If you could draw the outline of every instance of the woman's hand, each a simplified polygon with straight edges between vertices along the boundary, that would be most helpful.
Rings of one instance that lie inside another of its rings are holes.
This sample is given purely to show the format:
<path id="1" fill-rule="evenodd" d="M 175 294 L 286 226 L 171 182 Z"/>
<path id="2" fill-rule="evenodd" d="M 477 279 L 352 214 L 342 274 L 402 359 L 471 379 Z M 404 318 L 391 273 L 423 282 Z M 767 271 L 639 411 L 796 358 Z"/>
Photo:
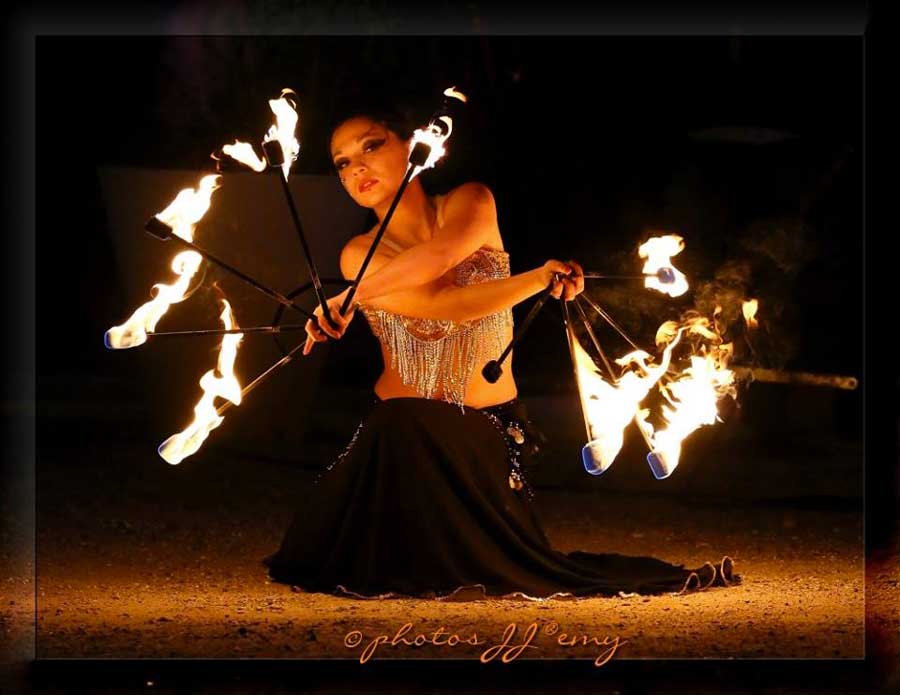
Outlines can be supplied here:
<path id="1" fill-rule="evenodd" d="M 327 341 L 327 336 L 337 339 L 341 338 L 355 315 L 357 303 L 352 303 L 346 315 L 342 317 L 340 313 L 340 308 L 350 288 L 340 294 L 327 300 L 329 311 L 338 329 L 331 327 L 324 315 L 321 306 L 317 306 L 313 312 L 316 318 L 315 322 L 310 318 L 306 323 L 305 328 L 307 339 L 303 349 L 303 355 L 308 355 L 315 343 Z"/>
<path id="2" fill-rule="evenodd" d="M 584 274 L 580 265 L 572 259 L 566 263 L 552 259 L 546 262 L 542 268 L 546 278 L 546 284 L 554 283 L 550 295 L 557 299 L 564 297 L 565 301 L 571 301 L 584 290 Z"/>

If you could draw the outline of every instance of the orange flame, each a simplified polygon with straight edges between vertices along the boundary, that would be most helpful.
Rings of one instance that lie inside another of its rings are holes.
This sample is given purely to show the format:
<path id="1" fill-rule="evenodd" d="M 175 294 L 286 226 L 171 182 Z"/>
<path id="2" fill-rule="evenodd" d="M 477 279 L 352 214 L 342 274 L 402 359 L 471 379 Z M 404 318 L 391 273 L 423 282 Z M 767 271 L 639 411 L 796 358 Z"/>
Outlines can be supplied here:
<path id="1" fill-rule="evenodd" d="M 410 142 L 410 154 L 418 143 L 422 142 L 429 146 L 430 152 L 426 162 L 421 166 L 415 166 L 412 176 L 413 179 L 423 170 L 434 167 L 437 162 L 446 154 L 444 144 L 451 134 L 453 126 L 452 118 L 447 115 L 441 115 L 437 119 L 445 124 L 446 132 L 433 122 L 423 129 L 418 129 L 414 132 Z M 455 87 L 451 87 L 444 91 L 444 94 L 466 102 L 465 95 L 455 90 Z"/>
<path id="2" fill-rule="evenodd" d="M 758 327 L 758 322 L 755 317 L 758 309 L 758 300 L 754 299 L 749 299 L 751 300 L 744 301 L 742 305 L 742 312 L 748 329 L 754 329 Z"/>
<path id="3" fill-rule="evenodd" d="M 574 349 L 577 383 L 590 439 L 585 449 L 590 458 L 590 464 L 585 459 L 585 465 L 593 468 L 590 472 L 594 474 L 602 473 L 612 464 L 622 447 L 625 427 L 640 414 L 640 403 L 646 396 L 651 388 L 662 378 L 669 366 L 673 349 L 680 338 L 680 329 L 664 351 L 659 366 L 652 366 L 647 363 L 654 358 L 643 350 L 634 351 L 615 361 L 626 370 L 614 385 L 602 377 L 592 359 L 583 348 L 570 327 L 570 333 Z"/>
<path id="4" fill-rule="evenodd" d="M 699 354 L 690 355 L 690 366 L 674 377 L 665 376 L 657 385 L 668 404 L 662 408 L 662 415 L 667 427 L 658 431 L 646 419 L 646 414 L 640 419 L 639 424 L 652 445 L 653 452 L 660 470 L 653 473 L 659 478 L 667 477 L 678 467 L 683 441 L 698 428 L 719 421 L 717 403 L 725 395 L 735 396 L 734 373 L 726 367 L 734 351 L 731 343 L 723 344 L 715 324 L 704 317 L 694 317 L 685 321 L 677 330 L 701 336 L 710 341 L 710 345 L 701 345 Z M 657 333 L 657 342 L 664 342 L 670 339 L 675 322 L 666 322 Z M 716 314 L 721 310 L 717 307 Z"/>
<path id="5" fill-rule="evenodd" d="M 212 193 L 220 187 L 221 176 L 215 175 L 207 175 L 201 179 L 196 189 L 187 188 L 180 191 L 172 203 L 155 216 L 161 221 L 165 223 L 172 229 L 174 234 L 188 241 L 193 241 L 193 233 L 197 223 L 206 213 L 210 206 Z"/>
<path id="6" fill-rule="evenodd" d="M 225 418 L 217 414 L 214 402 L 215 397 L 226 399 L 236 405 L 241 404 L 241 387 L 233 371 L 238 346 L 243 337 L 243 333 L 225 335 L 222 340 L 216 369 L 207 371 L 201 378 L 199 383 L 204 393 L 194 409 L 195 418 L 186 429 L 170 437 L 159 446 L 158 454 L 170 464 L 175 465 L 196 452 L 207 438 L 210 432 L 221 424 Z M 220 317 L 225 329 L 231 329 L 236 327 L 229 301 L 222 299 L 224 307 Z"/>
<path id="7" fill-rule="evenodd" d="M 153 299 L 140 307 L 122 324 L 109 329 L 104 336 L 105 345 L 111 349 L 125 349 L 138 346 L 147 341 L 147 332 L 155 329 L 157 323 L 173 304 L 184 300 L 192 278 L 196 273 L 203 259 L 195 251 L 186 251 L 176 255 L 170 267 L 180 278 L 170 285 L 155 284 Z M 219 187 L 219 176 L 209 175 L 202 178 L 196 190 L 190 188 L 180 191 L 172 203 L 155 216 L 174 230 L 173 234 L 192 242 L 194 229 L 210 207 L 212 193 Z"/>
<path id="8" fill-rule="evenodd" d="M 671 257 L 681 252 L 684 248 L 683 238 L 675 234 L 651 238 L 639 247 L 639 257 L 647 259 L 641 271 L 646 274 L 654 274 L 662 268 L 667 268 L 671 270 L 674 276 L 674 281 L 669 283 L 663 282 L 658 277 L 648 277 L 645 281 L 645 288 L 653 289 L 673 297 L 681 296 L 688 290 L 689 286 L 686 277 L 672 265 Z"/>
<path id="9" fill-rule="evenodd" d="M 266 162 L 258 156 L 252 146 L 248 143 L 236 140 L 234 144 L 225 145 L 222 149 L 223 153 L 259 173 L 263 172 L 266 168 Z"/>
<path id="10" fill-rule="evenodd" d="M 446 96 L 458 99 L 464 103 L 466 103 L 467 99 L 466 95 L 456 90 L 455 86 L 446 89 L 443 93 Z"/>
<path id="11" fill-rule="evenodd" d="M 278 99 L 270 100 L 269 105 L 276 117 L 276 123 L 272 125 L 264 138 L 263 143 L 276 140 L 281 144 L 284 157 L 284 162 L 282 166 L 283 176 L 288 179 L 291 166 L 298 156 L 300 149 L 299 143 L 295 136 L 296 128 L 299 118 L 296 108 L 296 101 L 288 96 L 296 97 L 295 91 L 285 88 Z"/>

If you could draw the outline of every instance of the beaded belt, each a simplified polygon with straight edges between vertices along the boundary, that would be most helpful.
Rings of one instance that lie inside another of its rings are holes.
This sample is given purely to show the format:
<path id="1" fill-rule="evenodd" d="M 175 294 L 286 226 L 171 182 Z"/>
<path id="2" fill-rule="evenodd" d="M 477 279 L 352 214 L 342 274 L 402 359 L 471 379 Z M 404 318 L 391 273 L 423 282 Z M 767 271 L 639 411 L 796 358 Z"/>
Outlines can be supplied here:
<path id="1" fill-rule="evenodd" d="M 546 442 L 546 438 L 533 424 L 529 418 L 524 404 L 517 397 L 509 401 L 476 410 L 488 418 L 503 437 L 506 443 L 510 467 L 509 484 L 512 489 L 518 491 L 523 490 L 530 501 L 534 496 L 533 489 L 526 479 L 524 473 L 526 468 L 533 464 L 542 444 Z"/>

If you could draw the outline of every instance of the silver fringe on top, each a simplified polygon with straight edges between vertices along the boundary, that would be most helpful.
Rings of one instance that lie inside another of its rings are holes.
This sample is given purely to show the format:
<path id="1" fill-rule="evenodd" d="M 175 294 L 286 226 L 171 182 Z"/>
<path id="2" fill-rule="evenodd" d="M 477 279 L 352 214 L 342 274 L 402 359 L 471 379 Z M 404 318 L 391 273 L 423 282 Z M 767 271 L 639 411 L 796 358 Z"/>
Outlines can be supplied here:
<path id="1" fill-rule="evenodd" d="M 477 366 L 498 357 L 505 347 L 513 322 L 511 308 L 475 320 L 457 323 L 449 320 L 426 319 L 404 316 L 362 304 L 360 308 L 368 320 L 374 334 L 391 355 L 391 367 L 397 371 L 405 385 L 412 388 L 423 398 L 432 398 L 439 394 L 446 401 L 463 407 L 468 382 Z M 510 276 L 509 257 L 505 252 L 483 247 L 455 267 L 454 283 L 458 286 L 465 286 Z"/>

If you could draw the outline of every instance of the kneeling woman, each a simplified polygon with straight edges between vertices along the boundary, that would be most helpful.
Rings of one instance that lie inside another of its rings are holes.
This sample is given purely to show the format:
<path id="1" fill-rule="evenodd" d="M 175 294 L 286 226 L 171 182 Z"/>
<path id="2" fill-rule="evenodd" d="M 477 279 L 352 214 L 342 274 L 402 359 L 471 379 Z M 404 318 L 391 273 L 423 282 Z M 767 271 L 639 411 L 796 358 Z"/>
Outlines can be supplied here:
<path id="1" fill-rule="evenodd" d="M 402 596 L 469 598 L 487 595 L 533 598 L 688 591 L 737 582 L 729 557 L 692 570 L 654 558 L 582 552 L 563 553 L 552 548 L 532 507 L 532 491 L 523 474 L 536 434 L 519 399 L 510 359 L 497 383 L 489 383 L 481 376 L 481 365 L 500 354 L 513 335 L 512 307 L 554 283 L 553 297 L 567 302 L 584 289 L 583 273 L 577 263 L 550 260 L 541 267 L 513 276 L 499 230 L 493 196 L 485 186 L 468 182 L 441 196 L 428 197 L 417 178 L 409 184 L 356 292 L 355 301 L 380 343 L 385 367 L 374 388 L 373 405 L 344 452 L 298 498 L 303 501 L 277 552 L 265 559 L 271 579 L 316 592 L 338 593 L 367 598 Z M 384 218 L 406 172 L 410 132 L 388 114 L 366 113 L 342 120 L 332 132 L 330 152 L 343 185 L 353 200 Z M 318 311 L 319 323 L 308 322 L 304 355 L 328 336 L 340 338 L 355 313 L 339 317 L 344 292 L 328 301 L 338 328 L 332 329 Z M 341 256 L 341 271 L 348 280 L 355 277 L 374 239 L 376 228 L 347 242 Z"/>

